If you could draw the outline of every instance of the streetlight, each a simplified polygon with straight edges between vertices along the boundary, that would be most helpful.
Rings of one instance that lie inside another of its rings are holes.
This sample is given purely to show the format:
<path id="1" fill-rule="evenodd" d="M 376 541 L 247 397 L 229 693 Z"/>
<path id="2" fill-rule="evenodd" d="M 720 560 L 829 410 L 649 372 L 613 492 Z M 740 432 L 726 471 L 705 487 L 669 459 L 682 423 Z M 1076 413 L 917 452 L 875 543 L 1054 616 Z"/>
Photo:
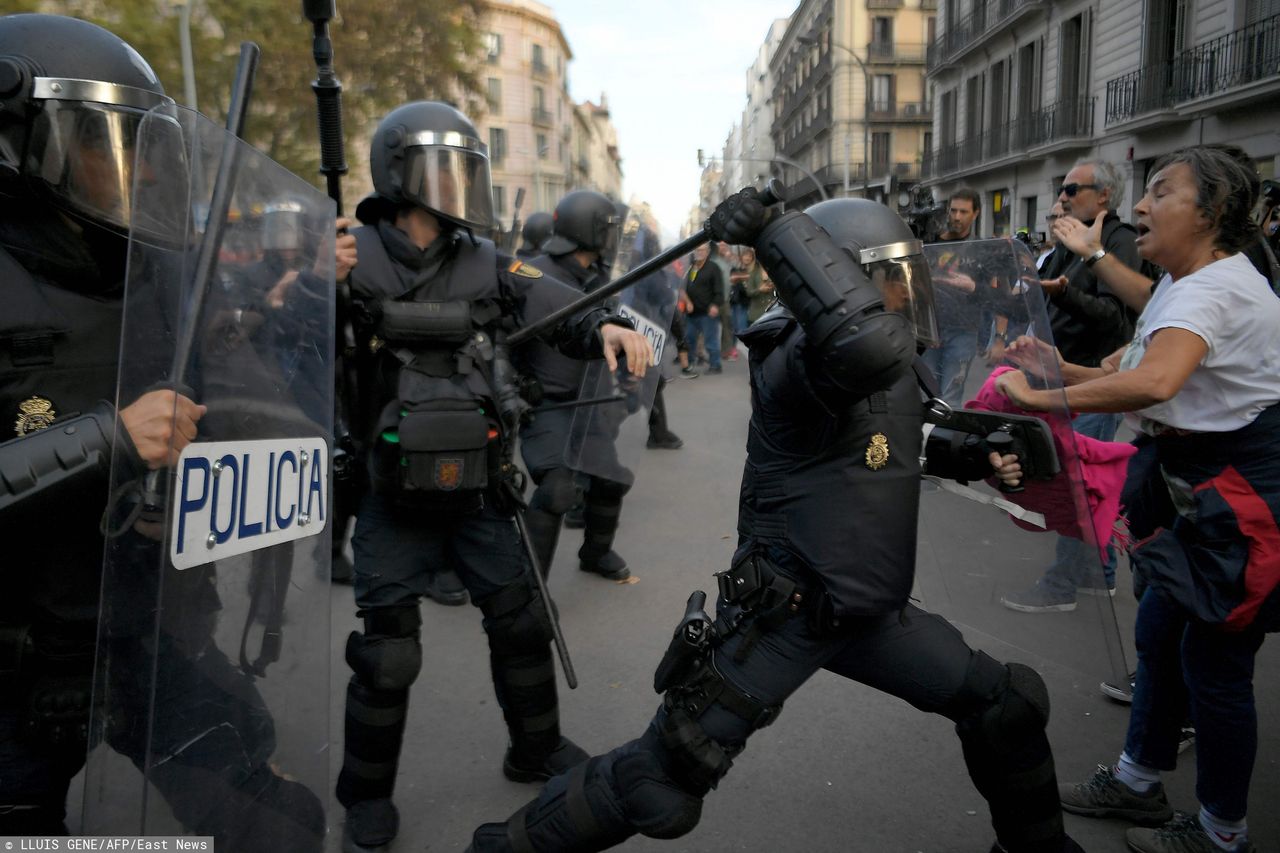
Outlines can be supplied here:
<path id="1" fill-rule="evenodd" d="M 777 156 L 769 158 L 735 157 L 716 157 L 714 154 L 711 158 L 712 162 L 718 159 L 722 162 L 730 161 L 735 162 L 780 163 L 794 167 L 812 181 L 823 201 L 828 200 L 827 195 L 816 175 L 794 160 L 785 157 Z M 703 149 L 698 149 L 698 166 L 703 167 L 706 161 Z"/>
<path id="2" fill-rule="evenodd" d="M 184 98 L 186 105 L 193 111 L 197 110 L 196 93 L 194 76 L 192 46 L 190 35 L 190 4 L 194 0 L 174 0 L 173 5 L 179 12 L 179 33 L 181 58 L 184 80 Z"/>
<path id="3" fill-rule="evenodd" d="M 870 108 L 869 96 L 871 87 L 869 72 L 862 59 L 850 48 L 831 39 L 830 46 L 841 49 L 855 61 L 861 70 L 864 80 L 863 151 L 863 166 L 864 178 L 863 195 L 867 195 L 869 184 L 869 161 L 868 132 Z M 813 46 L 818 44 L 818 39 L 808 35 L 801 35 L 796 38 L 797 43 Z M 846 197 L 849 193 L 849 158 L 846 154 L 844 189 Z"/>

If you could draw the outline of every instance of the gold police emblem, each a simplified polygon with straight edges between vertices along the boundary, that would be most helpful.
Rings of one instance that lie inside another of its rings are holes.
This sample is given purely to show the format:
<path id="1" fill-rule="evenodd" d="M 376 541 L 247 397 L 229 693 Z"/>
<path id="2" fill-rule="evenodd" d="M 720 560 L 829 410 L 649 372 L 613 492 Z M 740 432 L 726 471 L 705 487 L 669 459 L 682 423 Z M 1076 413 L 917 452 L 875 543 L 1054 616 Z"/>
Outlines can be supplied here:
<path id="1" fill-rule="evenodd" d="M 887 437 L 880 432 L 871 437 L 870 442 L 865 451 L 865 461 L 868 468 L 872 470 L 880 470 L 887 465 L 890 455 Z"/>
<path id="2" fill-rule="evenodd" d="M 535 267 L 531 266 L 520 261 L 514 261 L 509 268 L 509 272 L 524 277 L 535 279 L 543 277 L 543 272 Z"/>
<path id="3" fill-rule="evenodd" d="M 19 437 L 48 427 L 56 417 L 56 413 L 50 400 L 38 396 L 34 396 L 18 404 L 19 415 L 15 423 L 15 432 Z"/>

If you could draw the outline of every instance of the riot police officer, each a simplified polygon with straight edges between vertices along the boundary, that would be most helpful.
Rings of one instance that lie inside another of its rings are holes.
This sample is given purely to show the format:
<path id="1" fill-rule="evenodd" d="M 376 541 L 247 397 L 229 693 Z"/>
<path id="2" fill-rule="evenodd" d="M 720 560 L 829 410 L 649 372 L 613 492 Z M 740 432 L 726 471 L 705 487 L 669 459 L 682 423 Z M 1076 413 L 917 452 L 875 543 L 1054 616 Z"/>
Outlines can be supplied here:
<path id="1" fill-rule="evenodd" d="M 989 804 L 999 852 L 1079 851 L 1064 834 L 1051 754 L 1044 730 L 1048 712 L 1046 688 L 1034 670 L 1016 663 L 1006 665 L 968 647 L 954 626 L 912 604 L 925 384 L 916 350 L 935 336 L 928 268 L 908 227 L 886 207 L 867 200 L 836 200 L 775 218 L 762 229 L 763 211 L 753 189 L 724 201 L 710 221 L 714 236 L 736 244 L 754 244 L 783 301 L 747 331 L 753 399 L 739 520 L 739 545 L 729 569 L 718 575 L 720 598 L 714 622 L 695 595 L 654 680 L 664 703 L 643 736 L 549 781 L 541 796 L 502 824 L 484 824 L 473 834 L 473 851 L 599 851 L 638 833 L 655 838 L 677 838 L 697 825 L 704 796 L 724 777 L 754 731 L 775 721 L 786 699 L 820 668 L 869 684 L 955 722 L 971 777 Z M 1021 469 L 1012 455 L 954 459 L 929 436 L 930 473 L 967 478 L 997 471 L 1006 482 L 1017 482 Z"/>
<path id="2" fill-rule="evenodd" d="M 516 254 L 517 258 L 524 260 L 530 260 L 542 254 L 542 244 L 552 235 L 554 223 L 552 214 L 544 211 L 539 211 L 530 215 L 522 229 L 522 244 Z"/>
<path id="3" fill-rule="evenodd" d="M 360 262 L 350 282 L 356 319 L 361 409 L 371 416 L 358 428 L 365 441 L 371 488 L 361 504 L 353 539 L 356 601 L 365 630 L 350 634 L 345 656 L 353 671 L 347 693 L 344 764 L 337 785 L 337 798 L 347 809 L 344 846 L 349 850 L 375 849 L 389 843 L 398 832 L 398 814 L 392 800 L 410 687 L 421 670 L 420 605 L 429 568 L 450 562 L 484 616 L 494 684 L 511 739 L 502 770 L 512 781 L 539 782 L 585 758 L 584 751 L 560 734 L 548 607 L 537 590 L 514 523 L 510 488 L 512 436 L 521 412 L 502 340 L 508 329 L 572 302 L 577 293 L 475 235 L 493 221 L 487 149 L 465 115 L 441 102 L 411 102 L 390 112 L 372 137 L 370 161 L 374 191 L 356 210 L 364 225 L 355 231 Z M 598 309 L 563 320 L 546 337 L 565 353 L 582 358 L 603 356 L 613 368 L 619 355 L 640 372 L 651 349 L 627 322 Z"/>
<path id="4" fill-rule="evenodd" d="M 85 761 L 104 544 L 98 528 L 105 511 L 113 437 L 128 457 L 119 464 L 135 473 L 174 464 L 181 449 L 194 439 L 206 408 L 174 390 L 149 390 L 117 410 L 109 401 L 116 396 L 132 183 L 164 176 L 157 163 L 134 160 L 138 129 L 148 109 L 172 104 L 147 62 L 121 38 L 91 23 L 54 15 L 0 16 L 0 281 L 7 308 L 0 320 L 0 413 L 14 433 L 0 447 L 0 522 L 6 550 L 5 595 L 0 598 L 0 835 L 65 833 L 65 803 L 70 781 Z M 202 644 L 199 661 L 171 651 L 141 674 L 123 666 L 107 674 L 117 702 L 105 739 L 142 768 L 161 738 L 192 742 L 179 726 L 149 731 L 148 678 L 168 678 L 180 669 L 190 687 L 218 680 L 228 698 L 224 706 L 193 714 L 240 744 L 237 767 L 227 767 L 208 745 L 173 752 L 163 770 L 148 774 L 184 825 L 238 850 L 319 850 L 324 829 L 323 808 L 313 793 L 275 773 L 265 759 L 274 743 L 271 718 L 251 682 L 214 647 Z M 160 562 L 144 516 L 114 540 L 118 549 L 137 549 L 139 576 Z M 198 772 L 191 752 L 201 752 Z M 200 573 L 186 572 L 199 585 Z"/>
<path id="5" fill-rule="evenodd" d="M 544 575 L 550 571 L 563 516 L 575 505 L 582 490 L 584 542 L 579 551 L 579 569 L 613 580 L 623 580 L 631 574 L 625 562 L 612 548 L 620 517 L 622 500 L 635 478 L 618 460 L 614 443 L 619 413 L 607 409 L 593 413 L 583 441 L 589 446 L 575 449 L 574 456 L 590 455 L 593 471 L 578 475 L 566 465 L 566 442 L 577 408 L 558 408 L 534 414 L 521 430 L 521 454 L 537 487 L 525 517 Z M 597 191 L 579 190 L 568 193 L 555 208 L 553 234 L 542 243 L 544 254 L 531 262 L 542 271 L 586 294 L 609 281 L 609 265 L 617 250 L 621 221 L 613 202 Z M 535 341 L 516 354 L 518 368 L 538 381 L 546 405 L 571 403 L 579 398 L 586 372 L 583 362 L 566 357 L 548 345 Z"/>

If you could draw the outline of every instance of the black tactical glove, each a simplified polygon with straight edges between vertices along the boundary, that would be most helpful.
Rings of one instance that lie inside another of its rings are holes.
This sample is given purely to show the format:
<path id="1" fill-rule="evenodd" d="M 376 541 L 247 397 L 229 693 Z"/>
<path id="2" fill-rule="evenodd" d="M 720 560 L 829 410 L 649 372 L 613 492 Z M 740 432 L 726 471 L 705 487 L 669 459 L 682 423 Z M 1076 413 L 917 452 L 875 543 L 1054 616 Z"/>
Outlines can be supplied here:
<path id="1" fill-rule="evenodd" d="M 752 245 L 756 237 L 763 229 L 766 222 L 766 207 L 761 203 L 759 191 L 752 187 L 748 187 L 734 194 L 718 205 L 704 226 L 711 234 L 714 239 L 734 245 Z"/>

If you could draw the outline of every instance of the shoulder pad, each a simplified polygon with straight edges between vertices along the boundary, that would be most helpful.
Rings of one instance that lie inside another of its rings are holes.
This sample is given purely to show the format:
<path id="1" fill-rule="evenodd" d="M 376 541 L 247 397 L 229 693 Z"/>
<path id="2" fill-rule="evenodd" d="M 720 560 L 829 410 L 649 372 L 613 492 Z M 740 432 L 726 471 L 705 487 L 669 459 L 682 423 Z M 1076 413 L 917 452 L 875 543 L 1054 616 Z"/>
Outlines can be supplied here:
<path id="1" fill-rule="evenodd" d="M 518 276 L 534 279 L 542 278 L 544 273 L 536 267 L 519 260 L 513 260 L 507 267 L 507 272 L 511 273 Z"/>
<path id="2" fill-rule="evenodd" d="M 739 336 L 750 349 L 753 341 L 757 344 L 767 343 L 776 340 L 788 332 L 791 327 L 797 323 L 795 316 L 781 301 L 775 301 L 771 307 L 754 323 Z"/>

